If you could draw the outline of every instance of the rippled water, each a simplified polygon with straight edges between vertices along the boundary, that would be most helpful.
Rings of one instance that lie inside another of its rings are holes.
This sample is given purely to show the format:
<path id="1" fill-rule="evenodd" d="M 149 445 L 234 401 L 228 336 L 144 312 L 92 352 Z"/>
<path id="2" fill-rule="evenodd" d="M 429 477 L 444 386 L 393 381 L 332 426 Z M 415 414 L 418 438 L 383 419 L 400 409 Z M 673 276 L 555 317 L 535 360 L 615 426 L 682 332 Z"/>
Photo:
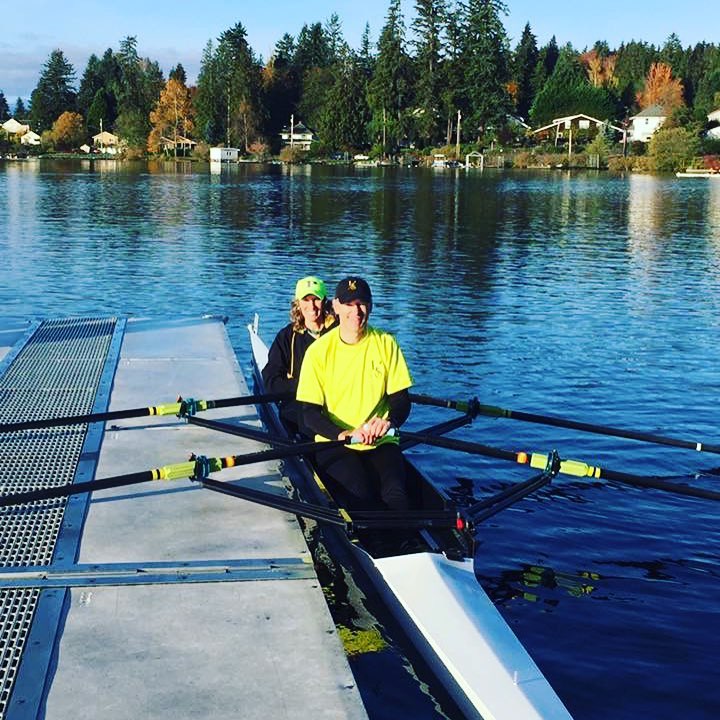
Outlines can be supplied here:
<path id="1" fill-rule="evenodd" d="M 620 179 L 591 174 L 451 171 L 240 166 L 213 175 L 206 167 L 90 164 L 0 163 L 0 315 L 25 318 L 80 314 L 193 315 L 210 312 L 229 316 L 228 331 L 242 363 L 250 353 L 243 328 L 257 310 L 268 339 L 285 321 L 291 289 L 298 276 L 313 272 L 333 281 L 350 272 L 369 278 L 377 299 L 372 321 L 398 334 L 421 392 L 447 398 L 477 397 L 485 404 L 719 443 L 717 400 L 720 309 L 720 181 L 633 176 Z M 720 715 L 716 677 L 720 541 L 719 504 L 600 481 L 559 477 L 552 485 L 484 524 L 477 559 L 482 582 L 578 720 L 649 718 L 713 718 Z M 700 474 L 720 466 L 716 456 L 507 420 L 481 418 L 456 436 L 511 450 L 558 451 L 563 456 L 635 474 L 672 476 L 720 490 L 720 475 Z M 413 451 L 423 467 L 452 491 L 484 495 L 530 475 L 525 467 L 422 447 Z M 442 411 L 417 407 L 410 421 L 416 428 L 443 418 Z"/>

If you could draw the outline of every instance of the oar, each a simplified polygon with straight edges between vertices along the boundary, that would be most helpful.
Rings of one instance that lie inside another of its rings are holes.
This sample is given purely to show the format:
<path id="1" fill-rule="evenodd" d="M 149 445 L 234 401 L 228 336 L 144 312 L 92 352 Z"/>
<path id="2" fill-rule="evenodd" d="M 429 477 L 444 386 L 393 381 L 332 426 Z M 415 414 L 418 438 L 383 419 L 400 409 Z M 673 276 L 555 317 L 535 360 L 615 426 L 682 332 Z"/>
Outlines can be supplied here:
<path id="1" fill-rule="evenodd" d="M 471 407 L 481 414 L 494 417 L 503 417 L 528 422 L 572 429 L 603 435 L 619 437 L 694 450 L 701 452 L 720 454 L 720 445 L 707 443 L 700 441 L 681 439 L 643 432 L 575 421 L 558 417 L 535 414 L 507 409 L 489 405 L 469 403 Z M 413 403 L 444 407 L 453 407 L 460 401 L 444 400 L 422 395 L 411 394 L 410 398 Z"/>
<path id="2" fill-rule="evenodd" d="M 559 473 L 579 477 L 601 478 L 627 484 L 658 489 L 698 498 L 720 500 L 720 492 L 665 481 L 659 478 L 636 475 L 602 468 L 575 460 L 561 460 Z M 535 468 L 545 468 L 548 461 L 548 455 L 523 451 L 514 452 L 466 441 L 402 431 L 401 437 L 421 443 L 478 455 L 491 457 L 529 465 Z"/>
<path id="3" fill-rule="evenodd" d="M 291 456 L 345 444 L 345 441 L 338 441 L 297 443 L 291 447 L 284 447 L 240 455 L 221 457 L 194 456 L 188 461 L 164 466 L 145 471 L 84 482 L 11 494 L 0 497 L 0 507 L 21 504 L 36 501 L 62 497 L 109 488 L 158 480 L 170 480 L 205 477 L 207 474 L 227 468 L 286 458 Z"/>
<path id="4" fill-rule="evenodd" d="M 198 412 L 218 408 L 276 402 L 291 398 L 293 394 L 285 393 L 271 393 L 246 396 L 242 396 L 211 400 L 198 400 L 178 398 L 178 402 L 146 407 L 79 415 L 5 423 L 0 423 L 0 434 L 25 430 L 40 429 L 77 424 L 107 421 L 138 417 L 175 415 L 179 417 L 191 416 Z"/>

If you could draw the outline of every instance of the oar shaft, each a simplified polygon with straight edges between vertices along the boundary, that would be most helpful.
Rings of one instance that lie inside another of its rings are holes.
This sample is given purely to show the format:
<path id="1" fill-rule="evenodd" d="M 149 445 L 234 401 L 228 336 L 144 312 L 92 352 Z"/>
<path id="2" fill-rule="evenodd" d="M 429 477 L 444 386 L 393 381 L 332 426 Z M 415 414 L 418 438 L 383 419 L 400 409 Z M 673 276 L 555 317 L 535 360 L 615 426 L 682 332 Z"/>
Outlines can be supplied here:
<path id="1" fill-rule="evenodd" d="M 275 402 L 291 398 L 289 393 L 271 393 L 249 396 L 241 396 L 212 400 L 199 400 L 195 401 L 179 400 L 178 402 L 114 411 L 15 422 L 0 424 L 0 434 L 20 431 L 116 420 L 140 417 L 153 416 L 184 415 L 188 402 L 192 403 L 193 412 L 234 406 L 251 405 L 268 402 Z"/>
<path id="2" fill-rule="evenodd" d="M 637 475 L 606 469 L 576 460 L 560 460 L 559 473 L 579 477 L 601 478 L 641 487 L 654 488 L 688 496 L 707 499 L 720 500 L 720 492 L 676 483 L 671 483 L 658 478 Z M 522 451 L 512 452 L 476 443 L 441 437 L 427 436 L 416 433 L 403 432 L 401 436 L 417 442 L 479 455 L 526 464 L 538 469 L 546 467 L 549 457 L 545 454 Z"/>

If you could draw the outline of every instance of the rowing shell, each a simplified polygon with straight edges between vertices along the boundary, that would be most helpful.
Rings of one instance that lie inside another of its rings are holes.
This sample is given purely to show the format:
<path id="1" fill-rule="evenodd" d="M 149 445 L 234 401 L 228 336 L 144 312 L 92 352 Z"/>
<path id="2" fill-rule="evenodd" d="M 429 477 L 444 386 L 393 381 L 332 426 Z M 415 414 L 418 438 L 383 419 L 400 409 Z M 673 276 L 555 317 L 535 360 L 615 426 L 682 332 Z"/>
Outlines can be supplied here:
<path id="1" fill-rule="evenodd" d="M 460 534 L 452 530 L 431 528 L 419 531 L 416 551 L 408 554 L 394 554 L 386 547 L 380 551 L 372 540 L 371 531 L 360 532 L 352 539 L 340 528 L 328 526 L 328 532 L 336 534 L 339 544 L 352 554 L 432 670 L 448 690 L 467 717 L 488 720 L 537 720 L 544 719 L 571 720 L 571 716 L 545 677 L 500 614 L 475 577 L 472 558 L 468 556 L 469 548 Z M 298 492 L 308 501 L 331 503 L 325 485 L 306 459 L 302 462 L 288 462 L 286 470 Z M 248 326 L 253 356 L 253 372 L 257 392 L 264 392 L 261 370 L 267 362 L 268 348 L 258 334 L 258 317 Z M 435 509 L 445 506 L 445 500 L 434 485 L 406 459 L 410 482 L 421 488 L 423 507 Z M 259 407 L 259 413 L 269 432 L 287 436 L 274 405 L 265 404 Z"/>

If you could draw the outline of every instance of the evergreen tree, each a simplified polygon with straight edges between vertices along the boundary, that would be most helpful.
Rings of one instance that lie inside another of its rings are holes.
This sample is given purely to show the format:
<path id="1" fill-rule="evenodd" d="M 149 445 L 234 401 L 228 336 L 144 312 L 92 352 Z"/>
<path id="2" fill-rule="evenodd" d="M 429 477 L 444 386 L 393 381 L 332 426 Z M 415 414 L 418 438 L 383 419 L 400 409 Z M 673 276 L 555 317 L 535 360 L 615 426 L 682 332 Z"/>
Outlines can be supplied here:
<path id="1" fill-rule="evenodd" d="M 223 32 L 220 37 L 215 55 L 218 83 L 223 92 L 222 96 L 226 103 L 224 125 L 226 140 L 230 146 L 240 145 L 247 150 L 258 134 L 261 117 L 261 109 L 259 103 L 260 75 L 259 68 L 247 40 L 247 33 L 242 23 L 238 22 L 235 26 Z"/>
<path id="2" fill-rule="evenodd" d="M 334 77 L 318 119 L 317 128 L 321 142 L 328 149 L 351 151 L 366 146 L 368 141 L 367 129 L 370 118 L 370 110 L 366 100 L 368 80 L 362 63 L 358 57 L 348 54 L 345 59 L 340 60 L 335 67 Z"/>
<path id="3" fill-rule="evenodd" d="M 356 60 L 368 79 L 372 75 L 374 64 L 370 31 L 370 25 L 367 21 L 361 38 L 360 46 Z"/>
<path id="4" fill-rule="evenodd" d="M 552 74 L 559 57 L 559 49 L 554 35 L 550 40 L 547 45 L 540 49 L 538 56 L 538 62 L 533 77 L 533 94 L 536 95 L 543 87 L 545 83 Z"/>
<path id="5" fill-rule="evenodd" d="M 225 88 L 221 86 L 221 81 L 217 65 L 214 46 L 212 41 L 208 41 L 203 51 L 198 78 L 197 89 L 193 102 L 195 107 L 196 117 L 196 127 L 199 134 L 208 144 L 215 145 L 226 140 L 225 125 L 222 118 L 227 115 L 224 110 L 227 94 Z"/>
<path id="6" fill-rule="evenodd" d="M 534 79 L 539 57 L 539 53 L 535 37 L 531 31 L 530 24 L 526 23 L 514 54 L 512 78 L 516 88 L 515 103 L 515 111 L 523 120 L 527 120 L 535 93 Z"/>
<path id="7" fill-rule="evenodd" d="M 659 61 L 659 53 L 655 47 L 644 42 L 632 41 L 626 44 L 622 44 L 618 50 L 615 68 L 615 74 L 620 101 L 625 115 L 632 114 L 637 108 L 636 97 L 638 92 L 643 88 L 646 77 L 652 64 Z"/>
<path id="8" fill-rule="evenodd" d="M 507 87 L 509 79 L 509 43 L 500 15 L 507 14 L 506 5 L 500 0 L 469 0 L 467 12 L 465 79 L 470 112 L 464 124 L 470 133 L 477 136 L 478 140 L 488 129 L 493 128 L 497 131 L 507 123 L 507 116 L 510 110 L 510 98 Z"/>
<path id="9" fill-rule="evenodd" d="M 73 86 L 75 78 L 75 72 L 73 67 L 65 57 L 61 50 L 53 50 L 50 55 L 48 60 L 44 65 L 36 88 L 32 91 L 31 98 L 30 123 L 35 131 L 50 129 L 57 118 L 65 111 L 74 111 L 76 95 Z"/>
<path id="10" fill-rule="evenodd" d="M 535 98 L 530 114 L 534 125 L 543 125 L 555 118 L 582 113 L 603 120 L 615 118 L 617 112 L 613 97 L 606 87 L 594 87 L 588 82 L 585 70 L 576 51 L 569 44 L 562 49 L 553 73 Z"/>
<path id="11" fill-rule="evenodd" d="M 446 17 L 445 32 L 446 37 L 444 62 L 441 67 L 442 83 L 441 99 L 442 109 L 446 127 L 445 136 L 445 144 L 450 144 L 454 129 L 458 111 L 467 116 L 468 105 L 465 87 L 465 66 L 464 43 L 465 35 L 463 11 L 459 5 L 447 11 Z"/>
<path id="12" fill-rule="evenodd" d="M 697 84 L 697 89 L 695 94 L 694 117 L 698 120 L 705 122 L 709 113 L 720 107 L 720 99 L 717 97 L 720 92 L 720 48 L 713 46 L 705 54 L 705 69 L 702 76 Z"/>
<path id="13" fill-rule="evenodd" d="M 86 113 L 86 123 L 88 131 L 95 134 L 112 126 L 108 122 L 108 115 L 109 117 L 107 95 L 102 88 L 98 89 L 94 98 Z"/>
<path id="14" fill-rule="evenodd" d="M 378 51 L 373 75 L 369 88 L 369 100 L 372 111 L 372 130 L 377 142 L 383 145 L 383 154 L 396 148 L 404 133 L 403 114 L 409 103 L 411 90 L 409 60 L 404 48 L 404 23 L 399 0 L 391 0 L 387 17 L 378 42 Z"/>
<path id="15" fill-rule="evenodd" d="M 187 77 L 186 72 L 182 64 L 178 63 L 169 73 L 169 78 L 177 81 L 183 85 L 187 85 Z"/>
<path id="16" fill-rule="evenodd" d="M 10 118 L 10 109 L 5 96 L 1 90 L 0 93 L 0 123 L 4 122 Z"/>
<path id="17" fill-rule="evenodd" d="M 337 13 L 332 13 L 326 24 L 324 32 L 328 48 L 328 59 L 329 63 L 335 63 L 348 56 L 349 48 L 343 36 L 341 24 Z"/>
<path id="18" fill-rule="evenodd" d="M 327 35 L 321 24 L 317 22 L 310 26 L 304 25 L 299 34 L 297 40 L 294 59 L 294 63 L 299 76 L 303 77 L 309 69 L 327 67 L 331 62 L 331 50 Z"/>
<path id="19" fill-rule="evenodd" d="M 277 42 L 272 56 L 274 61 L 275 68 L 286 68 L 292 65 L 296 50 L 295 40 L 292 35 L 285 33 L 281 39 Z"/>
<path id="20" fill-rule="evenodd" d="M 416 10 L 417 16 L 414 22 L 417 73 L 415 117 L 419 134 L 426 144 L 434 142 L 440 135 L 439 123 L 441 116 L 441 94 L 442 90 L 440 70 L 441 52 L 441 30 L 447 10 L 445 0 L 416 0 Z"/>
<path id="21" fill-rule="evenodd" d="M 28 113 L 23 100 L 21 97 L 18 97 L 16 101 L 15 108 L 13 113 L 13 117 L 21 123 L 27 120 Z"/>

